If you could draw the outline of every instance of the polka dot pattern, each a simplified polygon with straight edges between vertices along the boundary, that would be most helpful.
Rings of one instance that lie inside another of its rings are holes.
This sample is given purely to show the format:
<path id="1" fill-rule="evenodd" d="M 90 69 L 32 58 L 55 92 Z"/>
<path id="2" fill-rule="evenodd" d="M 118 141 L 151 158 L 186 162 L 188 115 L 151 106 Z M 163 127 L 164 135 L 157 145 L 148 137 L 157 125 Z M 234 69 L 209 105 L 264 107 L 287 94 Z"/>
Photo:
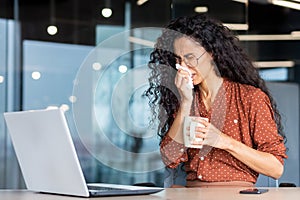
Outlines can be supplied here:
<path id="1" fill-rule="evenodd" d="M 218 93 L 212 105 L 211 109 L 207 111 L 199 95 L 196 94 L 194 104 L 190 115 L 208 117 L 211 123 L 224 133 L 238 141 L 239 141 L 252 148 L 265 152 L 271 153 L 283 164 L 285 158 L 287 158 L 286 149 L 283 142 L 283 138 L 278 134 L 272 108 L 269 99 L 266 94 L 259 89 L 251 86 L 232 82 L 224 80 L 223 84 Z M 244 164 L 235 158 L 229 153 L 223 150 L 215 148 L 210 148 L 208 152 L 204 154 L 200 152 L 205 150 L 205 145 L 203 149 L 186 148 L 181 144 L 176 142 L 166 135 L 162 141 L 160 150 L 161 150 L 162 159 L 168 167 L 174 168 L 182 162 L 185 162 L 185 169 L 187 173 L 187 180 L 198 180 L 211 182 L 228 181 L 246 181 L 255 183 L 258 177 L 258 173 L 254 171 Z"/>

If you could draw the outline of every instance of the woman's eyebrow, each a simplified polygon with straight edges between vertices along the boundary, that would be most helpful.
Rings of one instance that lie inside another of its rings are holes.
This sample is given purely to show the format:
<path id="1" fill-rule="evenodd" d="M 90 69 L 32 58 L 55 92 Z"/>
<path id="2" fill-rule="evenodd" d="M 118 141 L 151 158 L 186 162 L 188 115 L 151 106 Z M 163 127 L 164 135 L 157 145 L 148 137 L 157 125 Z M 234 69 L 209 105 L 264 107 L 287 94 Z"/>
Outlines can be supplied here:
<path id="1" fill-rule="evenodd" d="M 188 53 L 182 56 L 184 57 L 188 57 L 195 54 L 191 53 Z"/>
<path id="2" fill-rule="evenodd" d="M 178 54 L 174 53 L 173 52 L 174 56 L 174 57 L 179 58 L 181 58 Z"/>
<path id="3" fill-rule="evenodd" d="M 184 55 L 183 56 L 183 57 L 187 57 L 191 55 L 195 55 L 192 53 L 188 53 Z M 173 53 L 175 57 L 181 58 L 181 56 L 175 53 Z"/>

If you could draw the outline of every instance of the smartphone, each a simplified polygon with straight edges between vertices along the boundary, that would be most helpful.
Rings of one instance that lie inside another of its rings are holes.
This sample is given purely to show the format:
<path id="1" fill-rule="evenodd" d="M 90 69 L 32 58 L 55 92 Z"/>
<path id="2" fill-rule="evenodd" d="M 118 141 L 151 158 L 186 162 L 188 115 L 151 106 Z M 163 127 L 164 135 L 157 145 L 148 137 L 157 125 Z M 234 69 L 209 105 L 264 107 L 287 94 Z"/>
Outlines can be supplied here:
<path id="1" fill-rule="evenodd" d="M 264 193 L 268 191 L 268 189 L 262 189 L 254 188 L 250 188 L 248 189 L 242 190 L 238 193 L 243 194 L 260 194 Z"/>

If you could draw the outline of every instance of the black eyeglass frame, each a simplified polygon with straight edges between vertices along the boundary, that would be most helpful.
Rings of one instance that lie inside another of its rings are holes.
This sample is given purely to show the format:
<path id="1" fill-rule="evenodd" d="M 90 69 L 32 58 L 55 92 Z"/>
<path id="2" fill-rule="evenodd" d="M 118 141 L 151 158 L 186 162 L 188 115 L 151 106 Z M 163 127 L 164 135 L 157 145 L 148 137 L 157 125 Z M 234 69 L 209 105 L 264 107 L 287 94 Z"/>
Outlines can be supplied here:
<path id="1" fill-rule="evenodd" d="M 191 64 L 191 61 L 186 60 L 189 58 L 185 58 L 187 57 L 185 55 L 183 59 L 180 57 L 176 55 L 175 54 L 176 63 L 181 64 L 182 60 L 187 66 L 194 67 L 196 67 L 198 65 L 198 61 L 206 52 L 205 50 L 198 58 L 194 55 L 193 54 L 191 55 L 187 55 L 189 56 L 193 56 L 193 57 L 196 61 L 195 65 Z"/>

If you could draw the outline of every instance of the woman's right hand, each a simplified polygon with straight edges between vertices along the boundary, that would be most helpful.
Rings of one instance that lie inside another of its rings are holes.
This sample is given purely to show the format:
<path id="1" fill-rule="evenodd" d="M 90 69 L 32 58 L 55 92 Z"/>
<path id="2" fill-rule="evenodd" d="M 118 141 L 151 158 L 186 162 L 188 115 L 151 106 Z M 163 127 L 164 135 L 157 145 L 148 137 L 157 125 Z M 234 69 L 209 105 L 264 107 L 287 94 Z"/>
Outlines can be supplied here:
<path id="1" fill-rule="evenodd" d="M 178 89 L 179 93 L 181 97 L 181 101 L 184 102 L 191 103 L 193 99 L 193 89 L 188 85 L 189 79 L 189 73 L 184 70 L 179 69 L 176 75 L 175 80 L 175 84 Z"/>

